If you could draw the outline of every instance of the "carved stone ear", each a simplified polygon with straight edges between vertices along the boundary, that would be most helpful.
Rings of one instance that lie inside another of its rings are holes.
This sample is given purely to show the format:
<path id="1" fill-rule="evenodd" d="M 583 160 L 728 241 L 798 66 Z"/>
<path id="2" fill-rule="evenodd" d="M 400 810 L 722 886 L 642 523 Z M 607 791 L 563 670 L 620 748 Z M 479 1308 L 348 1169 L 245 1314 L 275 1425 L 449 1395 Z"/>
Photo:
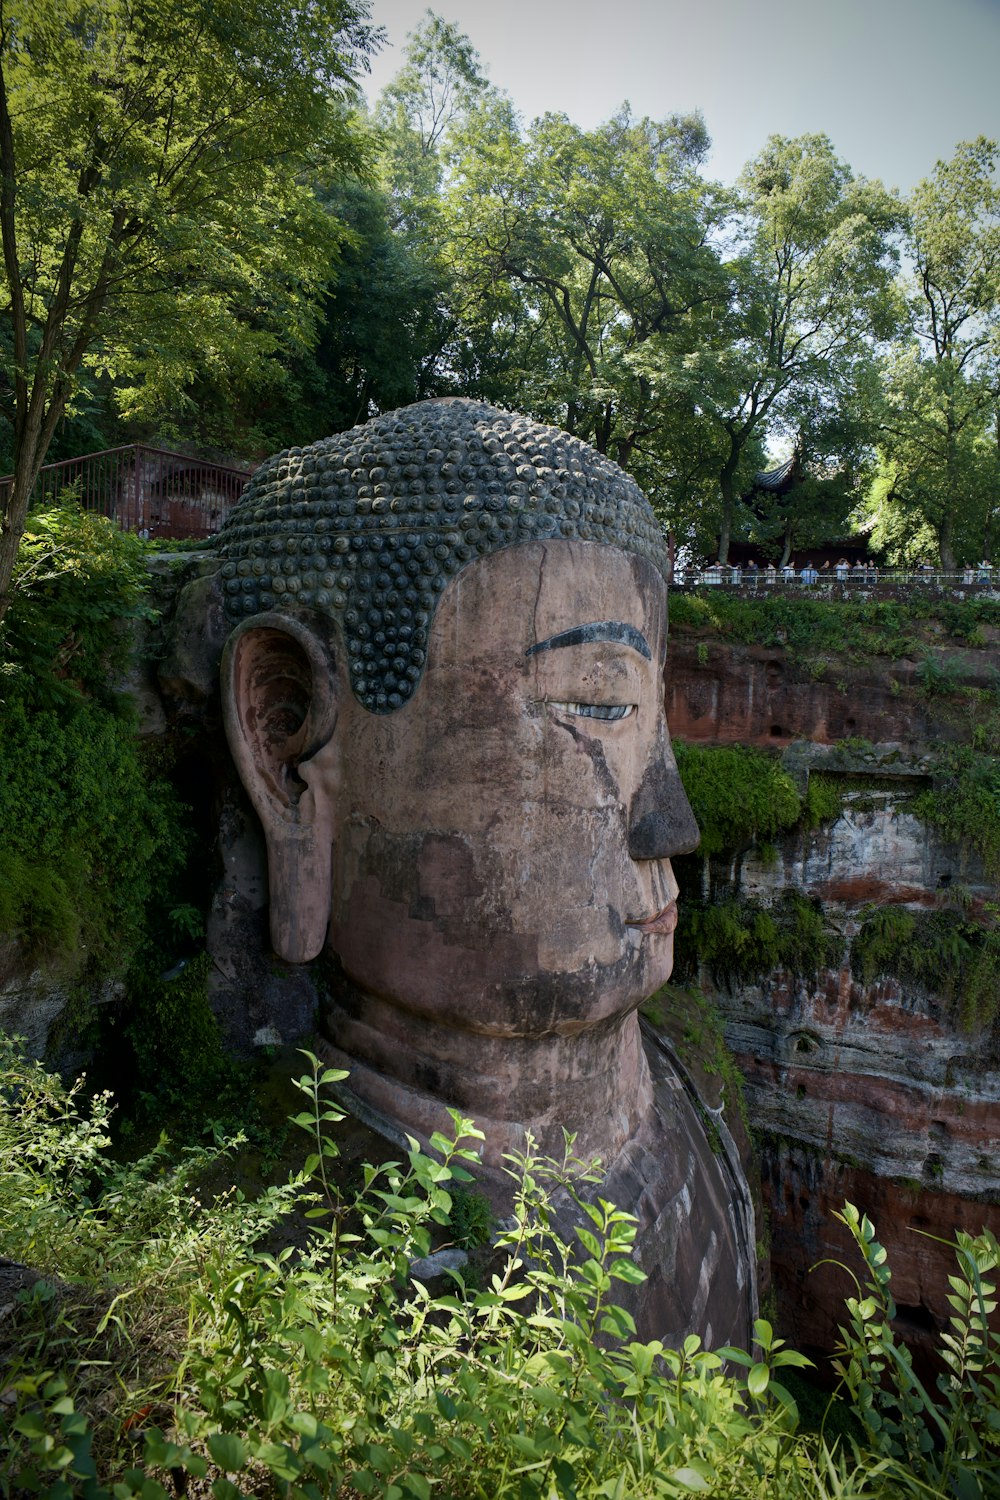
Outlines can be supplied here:
<path id="1" fill-rule="evenodd" d="M 227 737 L 237 768 L 263 826 L 268 852 L 271 936 L 276 953 L 292 962 L 306 962 L 322 950 L 329 918 L 331 853 L 336 818 L 328 779 L 306 771 L 306 764 L 330 743 L 337 721 L 337 680 L 327 647 L 309 628 L 294 618 L 273 611 L 241 622 L 228 639 L 222 657 L 223 711 Z"/>

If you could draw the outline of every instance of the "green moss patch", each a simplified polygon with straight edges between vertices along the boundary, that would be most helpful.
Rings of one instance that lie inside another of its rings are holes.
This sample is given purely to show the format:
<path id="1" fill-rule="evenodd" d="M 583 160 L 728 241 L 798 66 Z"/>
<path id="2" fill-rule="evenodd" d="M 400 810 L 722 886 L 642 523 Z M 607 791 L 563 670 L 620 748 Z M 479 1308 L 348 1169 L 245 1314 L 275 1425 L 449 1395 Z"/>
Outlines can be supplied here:
<path id="1" fill-rule="evenodd" d="M 775 757 L 748 747 L 703 748 L 676 742 L 674 747 L 680 776 L 702 834 L 701 851 L 705 856 L 744 846 L 755 840 L 768 840 L 799 822 L 803 805 L 794 784 Z"/>

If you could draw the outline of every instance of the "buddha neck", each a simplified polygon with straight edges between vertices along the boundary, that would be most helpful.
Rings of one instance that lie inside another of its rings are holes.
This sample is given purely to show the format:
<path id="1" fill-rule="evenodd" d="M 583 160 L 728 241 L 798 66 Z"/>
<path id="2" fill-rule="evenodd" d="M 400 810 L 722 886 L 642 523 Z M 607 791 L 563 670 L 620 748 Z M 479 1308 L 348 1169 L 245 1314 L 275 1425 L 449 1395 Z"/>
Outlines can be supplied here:
<path id="1" fill-rule="evenodd" d="M 650 1107 L 651 1086 L 635 1010 L 612 1017 L 568 1034 L 547 1034 L 539 1037 L 499 1036 L 437 1024 L 370 995 L 362 996 L 340 975 L 324 1011 L 325 1056 L 351 1073 L 345 1090 L 374 1125 L 399 1139 L 410 1133 L 425 1142 L 435 1130 L 450 1132 L 449 1108 L 458 1110 L 487 1135 L 483 1158 L 489 1170 L 500 1171 L 505 1152 L 524 1150 L 529 1131 L 540 1152 L 562 1157 L 564 1129 L 575 1135 L 577 1156 L 612 1161 Z"/>

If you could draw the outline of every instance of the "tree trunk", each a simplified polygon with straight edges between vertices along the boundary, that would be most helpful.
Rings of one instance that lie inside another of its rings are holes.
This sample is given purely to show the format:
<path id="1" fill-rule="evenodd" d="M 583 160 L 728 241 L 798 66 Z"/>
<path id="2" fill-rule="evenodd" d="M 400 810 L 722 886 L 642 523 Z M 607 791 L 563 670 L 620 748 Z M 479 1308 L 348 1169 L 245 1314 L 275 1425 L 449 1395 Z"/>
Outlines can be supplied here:
<path id="1" fill-rule="evenodd" d="M 790 518 L 786 523 L 784 537 L 782 554 L 779 565 L 779 569 L 785 567 L 790 560 L 792 550 L 793 538 L 793 528 Z"/>
<path id="2" fill-rule="evenodd" d="M 724 564 L 728 562 L 728 553 L 730 542 L 733 511 L 735 502 L 735 476 L 739 454 L 733 451 L 720 473 L 721 512 L 720 521 L 718 560 Z"/>
<path id="3" fill-rule="evenodd" d="M 953 547 L 953 532 L 954 520 L 953 513 L 949 511 L 944 516 L 938 529 L 938 535 L 941 570 L 946 573 L 952 573 L 956 571 L 956 562 Z"/>
<path id="4" fill-rule="evenodd" d="M 957 428 L 953 409 L 954 393 L 949 389 L 945 405 L 946 427 L 946 469 L 945 508 L 938 529 L 938 535 L 941 570 L 946 573 L 956 572 L 956 562 L 953 548 L 954 520 L 960 501 L 957 456 Z"/>
<path id="5" fill-rule="evenodd" d="M 29 503 L 37 472 L 24 465 L 19 465 L 0 512 L 0 626 L 12 601 L 11 580 L 23 532 Z"/>

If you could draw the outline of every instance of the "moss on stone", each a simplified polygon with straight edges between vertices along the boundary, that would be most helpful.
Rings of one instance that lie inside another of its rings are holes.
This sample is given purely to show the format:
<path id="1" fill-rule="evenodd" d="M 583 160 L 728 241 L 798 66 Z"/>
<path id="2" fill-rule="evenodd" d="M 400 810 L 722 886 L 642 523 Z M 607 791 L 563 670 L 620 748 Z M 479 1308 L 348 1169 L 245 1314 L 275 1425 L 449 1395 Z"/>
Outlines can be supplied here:
<path id="1" fill-rule="evenodd" d="M 770 841 L 776 834 L 797 824 L 803 808 L 797 789 L 776 758 L 756 749 L 738 746 L 706 748 L 675 742 L 675 751 L 679 772 L 701 832 L 701 853 L 708 856 L 746 846 L 755 840 Z"/>
<path id="2" fill-rule="evenodd" d="M 850 946 L 851 966 L 855 977 L 867 985 L 882 977 L 890 977 L 918 986 L 939 998 L 952 1020 L 967 1032 L 986 1034 L 994 1032 L 1000 1010 L 1000 925 L 988 911 L 974 917 L 957 906 L 930 912 L 915 912 L 902 907 L 884 907 L 870 911 Z"/>
<path id="3" fill-rule="evenodd" d="M 682 937 L 678 944 L 676 968 L 680 978 L 692 973 L 698 964 L 706 966 L 714 982 L 728 987 L 757 980 L 776 970 L 803 977 L 813 977 L 820 969 L 838 962 L 842 945 L 841 935 L 828 925 L 822 903 L 793 888 L 785 888 L 771 904 L 739 895 L 709 904 L 695 903 L 686 905 Z"/>

